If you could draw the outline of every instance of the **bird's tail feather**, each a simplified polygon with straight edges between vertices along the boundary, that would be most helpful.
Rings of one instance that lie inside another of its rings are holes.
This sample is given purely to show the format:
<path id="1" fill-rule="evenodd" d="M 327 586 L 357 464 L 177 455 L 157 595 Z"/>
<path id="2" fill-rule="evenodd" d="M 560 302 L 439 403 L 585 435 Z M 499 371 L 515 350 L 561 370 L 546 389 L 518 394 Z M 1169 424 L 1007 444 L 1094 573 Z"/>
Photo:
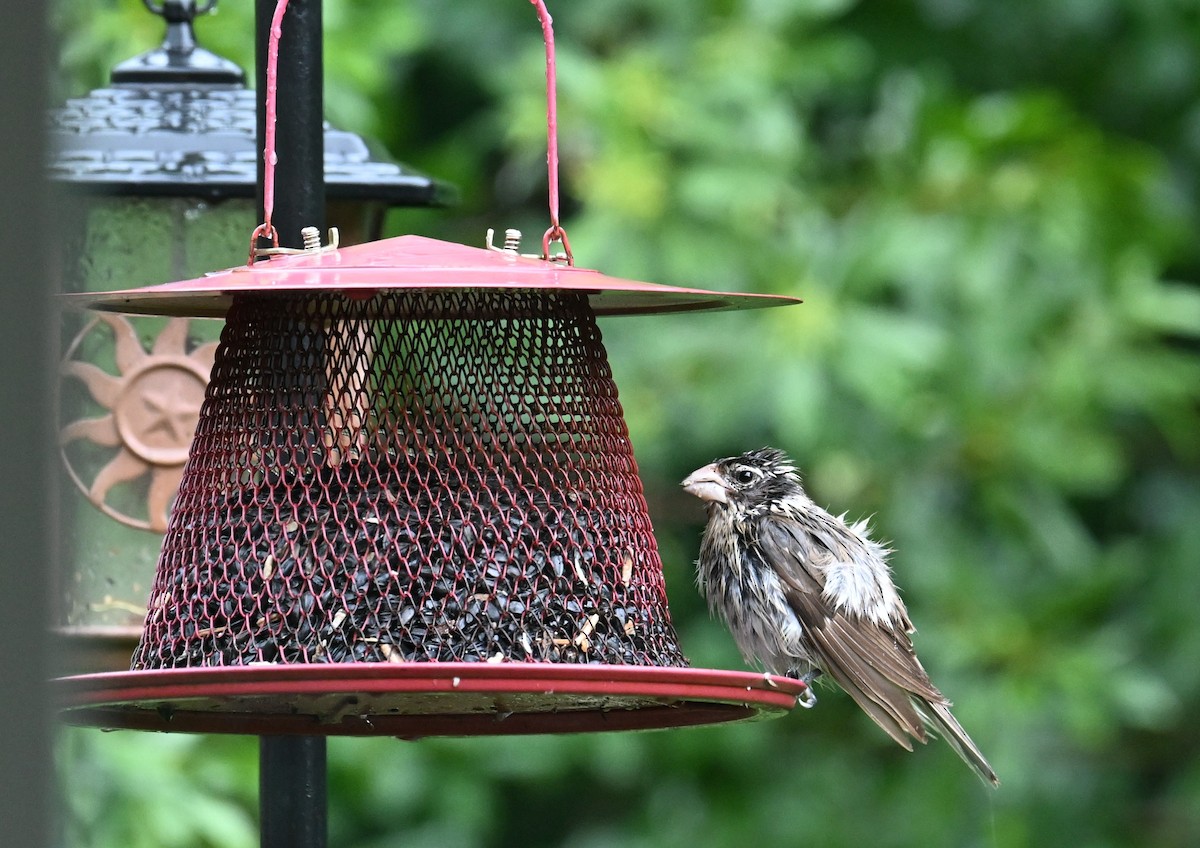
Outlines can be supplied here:
<path id="1" fill-rule="evenodd" d="M 993 787 L 999 785 L 998 777 L 982 753 L 952 714 L 948 704 L 929 701 L 918 696 L 912 696 L 912 702 L 930 731 L 937 736 L 943 738 L 960 757 L 980 778 Z"/>

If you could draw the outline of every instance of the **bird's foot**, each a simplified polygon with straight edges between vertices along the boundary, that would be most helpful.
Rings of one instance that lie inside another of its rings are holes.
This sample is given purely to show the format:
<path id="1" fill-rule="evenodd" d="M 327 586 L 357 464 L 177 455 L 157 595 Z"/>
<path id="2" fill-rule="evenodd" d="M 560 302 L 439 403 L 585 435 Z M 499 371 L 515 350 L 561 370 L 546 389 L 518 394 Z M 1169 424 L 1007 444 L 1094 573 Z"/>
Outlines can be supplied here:
<path id="1" fill-rule="evenodd" d="M 790 679 L 796 680 L 804 684 L 804 689 L 797 698 L 799 704 L 807 709 L 814 707 L 818 701 L 817 697 L 812 689 L 812 683 L 822 674 L 818 668 L 802 673 L 798 669 L 790 668 L 783 676 Z M 773 689 L 779 689 L 778 684 L 773 680 L 771 672 L 765 672 L 763 678 L 766 685 Z"/>
<path id="2" fill-rule="evenodd" d="M 813 690 L 812 684 L 821 674 L 820 669 L 813 669 L 797 677 L 798 680 L 804 684 L 805 688 L 798 699 L 799 704 L 807 709 L 811 709 L 818 703 L 818 699 Z"/>

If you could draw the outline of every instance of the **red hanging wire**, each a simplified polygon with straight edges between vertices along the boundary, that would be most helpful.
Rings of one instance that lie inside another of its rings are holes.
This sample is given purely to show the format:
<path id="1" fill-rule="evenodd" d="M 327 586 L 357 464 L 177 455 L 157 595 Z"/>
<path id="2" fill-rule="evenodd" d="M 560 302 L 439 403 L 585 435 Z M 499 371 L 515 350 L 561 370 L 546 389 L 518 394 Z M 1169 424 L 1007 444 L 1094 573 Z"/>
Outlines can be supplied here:
<path id="1" fill-rule="evenodd" d="M 546 52 L 547 104 L 547 149 L 549 209 L 551 225 L 543 237 L 543 259 L 550 259 L 550 244 L 555 241 L 561 242 L 568 266 L 573 264 L 573 257 L 566 232 L 559 221 L 558 147 L 557 132 L 556 81 L 556 63 L 552 19 L 543 0 L 529 0 L 536 8 L 543 32 Z"/>
<path id="2" fill-rule="evenodd" d="M 282 30 L 282 22 L 289 0 L 278 0 L 272 19 L 268 41 L 266 76 L 265 109 L 263 199 L 264 221 L 252 232 L 248 265 L 254 264 L 256 243 L 259 238 L 269 238 L 275 248 L 279 245 L 278 233 L 271 222 L 273 211 L 275 183 L 275 167 L 277 160 L 275 138 L 277 115 L 278 65 L 279 46 Z"/>
<path id="3" fill-rule="evenodd" d="M 278 0 L 272 19 L 268 43 L 266 76 L 264 160 L 264 221 L 252 232 L 249 264 L 254 264 L 257 238 L 269 238 L 274 246 L 278 248 L 278 234 L 271 222 L 274 200 L 275 167 L 277 160 L 275 137 L 277 113 L 278 64 L 279 42 L 282 30 L 282 22 L 289 0 Z M 543 236 L 543 259 L 550 259 L 550 245 L 555 241 L 561 242 L 568 266 L 573 264 L 573 256 L 566 231 L 561 225 L 559 215 L 559 200 L 556 84 L 556 63 L 552 19 L 543 0 L 529 0 L 535 6 L 542 27 L 546 49 L 548 201 L 551 225 Z"/>

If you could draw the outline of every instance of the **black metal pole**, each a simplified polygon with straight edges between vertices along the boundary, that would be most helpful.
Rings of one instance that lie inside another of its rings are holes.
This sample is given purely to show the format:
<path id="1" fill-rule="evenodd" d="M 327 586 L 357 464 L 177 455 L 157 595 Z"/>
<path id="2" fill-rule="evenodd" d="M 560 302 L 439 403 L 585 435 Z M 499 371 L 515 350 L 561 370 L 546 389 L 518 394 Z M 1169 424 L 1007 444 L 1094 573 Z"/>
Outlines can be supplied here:
<path id="1" fill-rule="evenodd" d="M 324 737 L 262 736 L 260 740 L 260 831 L 262 848 L 324 848 L 327 844 L 327 823 L 326 746 Z"/>
<path id="2" fill-rule="evenodd" d="M 276 133 L 275 200 L 272 222 L 278 231 L 281 247 L 302 247 L 301 227 L 314 226 L 325 231 L 322 20 L 320 0 L 290 0 L 283 21 L 279 48 Z M 256 41 L 256 72 L 258 99 L 257 122 L 259 159 L 258 166 L 258 209 L 262 212 L 264 163 L 261 157 L 265 128 L 266 67 L 268 38 L 277 0 L 257 0 Z"/>
<path id="3" fill-rule="evenodd" d="M 282 247 L 302 247 L 301 228 L 312 225 L 325 232 L 325 203 L 323 133 L 323 62 L 321 0 L 291 0 L 284 17 L 279 47 L 276 132 L 275 201 L 272 217 Z M 260 736 L 260 831 L 262 848 L 324 848 L 327 844 L 327 799 L 326 744 L 325 737 Z M 277 0 L 256 0 L 256 71 L 258 98 L 258 150 L 262 151 L 265 134 L 265 111 L 267 44 Z M 263 177 L 266 164 L 259 157 L 258 208 L 263 213 Z"/>

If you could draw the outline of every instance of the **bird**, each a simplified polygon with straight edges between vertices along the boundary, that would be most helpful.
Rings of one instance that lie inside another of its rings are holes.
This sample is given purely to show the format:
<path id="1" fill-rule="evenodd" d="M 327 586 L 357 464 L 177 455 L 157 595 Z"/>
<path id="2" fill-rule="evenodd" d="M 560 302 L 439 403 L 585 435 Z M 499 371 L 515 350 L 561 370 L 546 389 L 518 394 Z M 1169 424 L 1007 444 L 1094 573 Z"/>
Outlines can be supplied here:
<path id="1" fill-rule="evenodd" d="M 696 566 L 696 581 L 712 612 L 725 620 L 745 660 L 772 674 L 798 679 L 807 684 L 801 702 L 810 708 L 817 702 L 810 685 L 822 674 L 836 682 L 868 716 L 906 750 L 940 735 L 978 776 L 994 787 L 1000 783 L 994 770 L 951 712 L 951 702 L 937 689 L 917 657 L 911 638 L 914 628 L 890 573 L 889 548 L 871 539 L 867 520 L 850 523 L 820 507 L 805 493 L 797 467 L 784 451 L 766 447 L 715 461 L 696 470 L 681 483 L 683 490 L 705 501 L 708 517 Z"/>

